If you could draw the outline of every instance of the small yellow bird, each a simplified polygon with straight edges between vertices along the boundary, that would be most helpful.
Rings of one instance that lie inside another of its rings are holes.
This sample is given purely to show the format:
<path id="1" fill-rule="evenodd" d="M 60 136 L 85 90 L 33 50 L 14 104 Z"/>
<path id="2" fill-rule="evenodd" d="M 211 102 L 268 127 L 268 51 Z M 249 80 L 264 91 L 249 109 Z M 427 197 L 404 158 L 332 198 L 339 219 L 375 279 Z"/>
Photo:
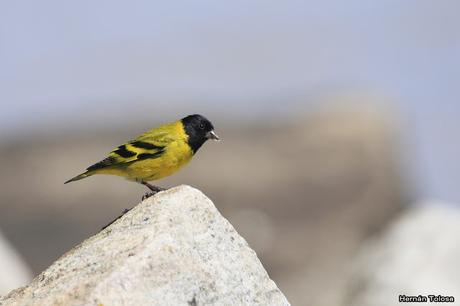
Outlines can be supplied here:
<path id="1" fill-rule="evenodd" d="M 219 140 L 219 138 L 214 131 L 214 128 L 211 122 L 201 115 L 195 114 L 186 117 L 175 122 L 157 127 L 118 147 L 114 150 L 103 160 L 87 168 L 85 172 L 65 182 L 65 184 L 70 182 L 75 181 L 97 174 L 108 174 L 121 176 L 140 183 L 148 187 L 152 192 L 143 197 L 145 198 L 165 189 L 149 184 L 148 181 L 152 181 L 160 179 L 173 174 L 189 162 L 197 151 L 208 139 Z"/>

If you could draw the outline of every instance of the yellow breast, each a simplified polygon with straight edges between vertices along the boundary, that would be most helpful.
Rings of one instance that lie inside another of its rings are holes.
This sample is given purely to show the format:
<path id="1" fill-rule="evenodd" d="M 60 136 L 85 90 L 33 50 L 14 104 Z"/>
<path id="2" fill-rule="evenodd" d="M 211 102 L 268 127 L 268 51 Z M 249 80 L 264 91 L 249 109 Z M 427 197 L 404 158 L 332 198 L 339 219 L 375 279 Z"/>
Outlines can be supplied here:
<path id="1" fill-rule="evenodd" d="M 193 152 L 188 143 L 188 137 L 180 120 L 173 123 L 164 125 L 151 130 L 141 135 L 135 139 L 119 147 L 110 153 L 109 158 L 112 158 L 113 163 L 110 163 L 105 166 L 96 168 L 92 173 L 118 175 L 133 180 L 151 181 L 161 179 L 174 173 L 187 164 L 193 156 Z"/>
<path id="2" fill-rule="evenodd" d="M 187 143 L 188 137 L 185 131 L 182 123 L 179 121 L 174 123 L 162 126 L 144 134 L 144 138 L 148 139 L 153 136 L 162 135 L 167 139 L 164 151 L 158 158 L 150 158 L 133 162 L 128 165 L 119 175 L 138 180 L 151 181 L 160 179 L 168 176 L 176 172 L 188 163 L 193 156 L 193 152 Z"/>
<path id="3" fill-rule="evenodd" d="M 177 141 L 174 141 L 165 148 L 165 152 L 158 158 L 148 159 L 138 161 L 131 164 L 125 169 L 126 173 L 132 179 L 151 181 L 160 179 L 168 176 L 176 172 L 188 163 L 191 159 L 193 155 L 191 150 L 185 141 L 181 140 Z"/>

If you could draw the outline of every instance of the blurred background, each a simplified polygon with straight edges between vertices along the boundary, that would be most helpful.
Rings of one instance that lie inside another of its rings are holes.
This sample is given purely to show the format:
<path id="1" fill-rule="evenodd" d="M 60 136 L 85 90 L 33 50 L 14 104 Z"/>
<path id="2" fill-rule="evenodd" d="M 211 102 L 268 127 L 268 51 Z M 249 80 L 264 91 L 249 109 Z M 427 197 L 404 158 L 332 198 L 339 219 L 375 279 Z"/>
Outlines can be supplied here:
<path id="1" fill-rule="evenodd" d="M 27 282 L 70 248 L 96 232 L 124 210 L 138 203 L 146 188 L 115 177 L 99 176 L 63 186 L 63 182 L 97 161 L 121 143 L 157 125 L 197 112 L 211 118 L 223 142 L 206 144 L 188 167 L 158 184 L 165 187 L 186 183 L 203 190 L 256 251 L 268 272 L 293 305 L 397 305 L 398 294 L 442 294 L 460 297 L 459 270 L 460 198 L 460 142 L 458 137 L 460 106 L 460 25 L 458 1 L 250 1 L 50 1 L 18 1 L 0 2 L 0 242 L 0 269 L 12 269 L 0 276 L 0 294 Z"/>

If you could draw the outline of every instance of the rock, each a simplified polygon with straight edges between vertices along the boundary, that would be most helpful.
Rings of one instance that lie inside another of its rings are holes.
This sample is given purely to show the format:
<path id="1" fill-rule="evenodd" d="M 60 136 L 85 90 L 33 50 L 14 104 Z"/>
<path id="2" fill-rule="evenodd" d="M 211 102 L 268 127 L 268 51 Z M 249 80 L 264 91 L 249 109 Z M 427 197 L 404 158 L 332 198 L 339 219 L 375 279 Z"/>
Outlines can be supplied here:
<path id="1" fill-rule="evenodd" d="M 36 278 L 29 286 L 12 292 L 1 301 L 0 305 L 193 305 L 289 305 L 288 301 L 270 278 L 253 251 L 227 220 L 222 217 L 210 200 L 197 190 L 187 186 L 180 186 L 158 194 L 142 202 L 109 227 L 69 251 Z"/>
<path id="2" fill-rule="evenodd" d="M 460 273 L 460 245 L 458 241 L 460 230 L 460 211 L 453 206 L 439 203 L 428 202 L 423 205 L 414 206 L 406 212 L 376 239 L 367 243 L 355 262 L 345 305 L 361 306 L 385 306 L 398 304 L 399 295 L 413 296 L 424 295 L 448 295 L 460 299 L 460 283 L 457 278 Z"/>
<path id="3" fill-rule="evenodd" d="M 8 293 L 11 290 L 24 285 L 28 283 L 32 278 L 31 272 L 18 253 L 14 249 L 2 234 L 0 231 L 0 295 Z"/>
<path id="4" fill-rule="evenodd" d="M 257 253 L 271 277 L 289 298 L 293 305 L 331 306 L 339 304 L 348 281 L 345 277 L 347 269 L 363 242 L 387 225 L 410 200 L 406 196 L 406 186 L 399 157 L 407 155 L 400 151 L 398 114 L 379 106 L 373 97 L 349 95 L 312 103 L 321 107 L 303 114 L 299 111 L 294 118 L 278 116 L 275 122 L 263 116 L 251 120 L 251 124 L 221 120 L 217 125 L 223 134 L 224 142 L 220 144 L 207 144 L 187 167 L 160 183 L 162 187 L 174 186 L 185 182 L 194 184 L 217 202 L 219 209 Z M 20 245 L 25 257 L 37 274 L 45 269 L 61 254 L 97 231 L 136 199 L 145 192 L 145 187 L 113 176 L 95 176 L 75 183 L 61 186 L 65 179 L 88 166 L 88 162 L 97 160 L 110 149 L 138 133 L 141 129 L 127 122 L 121 129 L 69 135 L 68 131 L 60 135 L 33 135 L 0 145 L 0 162 L 3 168 L 0 172 L 0 224 L 15 245 Z M 16 222 L 23 219 L 27 211 L 27 223 Z M 22 192 L 25 184 L 28 192 Z"/>

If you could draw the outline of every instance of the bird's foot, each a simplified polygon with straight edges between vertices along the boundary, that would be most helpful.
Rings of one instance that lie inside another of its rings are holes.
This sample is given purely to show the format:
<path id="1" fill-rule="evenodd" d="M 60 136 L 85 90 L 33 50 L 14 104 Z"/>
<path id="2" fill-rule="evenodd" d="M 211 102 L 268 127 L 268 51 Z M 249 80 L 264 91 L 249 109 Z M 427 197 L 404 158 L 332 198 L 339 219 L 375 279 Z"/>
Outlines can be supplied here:
<path id="1" fill-rule="evenodd" d="M 145 193 L 142 197 L 142 201 L 149 198 L 157 193 L 158 192 L 149 192 Z"/>
<path id="2" fill-rule="evenodd" d="M 152 191 L 143 195 L 142 200 L 144 200 L 152 196 L 161 191 L 163 191 L 167 189 L 158 186 L 152 185 L 146 182 L 142 181 L 140 183 L 144 185 L 150 189 Z"/>

